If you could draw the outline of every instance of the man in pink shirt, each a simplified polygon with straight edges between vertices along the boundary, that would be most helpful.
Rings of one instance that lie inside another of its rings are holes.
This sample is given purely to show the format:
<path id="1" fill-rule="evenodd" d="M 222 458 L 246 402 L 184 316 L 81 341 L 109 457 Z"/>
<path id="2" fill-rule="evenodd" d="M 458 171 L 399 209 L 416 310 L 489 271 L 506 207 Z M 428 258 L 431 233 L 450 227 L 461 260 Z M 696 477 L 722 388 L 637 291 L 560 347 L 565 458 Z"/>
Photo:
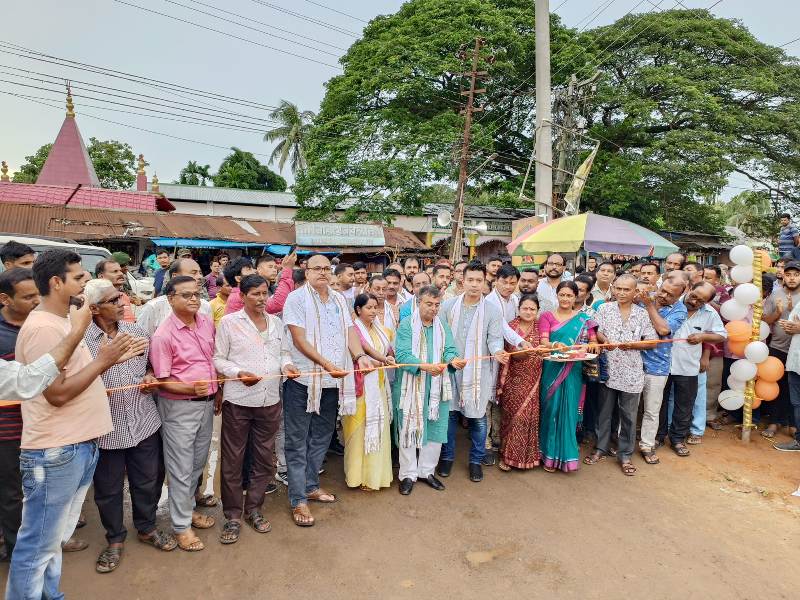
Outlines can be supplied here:
<path id="1" fill-rule="evenodd" d="M 162 435 L 165 466 L 169 481 L 169 506 L 174 531 L 180 548 L 187 551 L 198 551 L 204 549 L 204 545 L 192 531 L 192 527 L 203 529 L 214 527 L 214 518 L 195 511 L 195 487 L 205 465 L 212 436 L 215 396 L 218 392 L 217 375 L 213 362 L 215 329 L 211 317 L 199 313 L 201 293 L 195 277 L 177 276 L 168 282 L 164 291 L 173 312 L 158 328 L 152 338 L 150 358 L 155 377 L 160 380 L 158 405 L 162 423 Z"/>
<path id="2" fill-rule="evenodd" d="M 256 273 L 249 258 L 242 256 L 227 264 L 223 271 L 225 279 L 232 288 L 226 304 L 225 315 L 241 310 L 244 306 L 239 288 L 239 284 L 242 277 Z"/>

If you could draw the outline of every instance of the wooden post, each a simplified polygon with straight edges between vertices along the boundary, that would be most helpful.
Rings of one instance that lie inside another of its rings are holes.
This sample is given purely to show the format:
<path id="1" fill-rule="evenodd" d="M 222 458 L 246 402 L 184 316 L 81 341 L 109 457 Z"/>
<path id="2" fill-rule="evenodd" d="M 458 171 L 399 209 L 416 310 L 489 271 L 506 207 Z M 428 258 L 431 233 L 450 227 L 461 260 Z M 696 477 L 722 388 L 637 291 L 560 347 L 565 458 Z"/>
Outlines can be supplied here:
<path id="1" fill-rule="evenodd" d="M 760 338 L 760 328 L 763 311 L 763 303 L 761 294 L 762 290 L 762 270 L 761 253 L 755 252 L 753 262 L 753 282 L 759 290 L 759 299 L 753 306 L 751 341 L 758 341 Z M 743 408 L 743 413 L 742 434 L 741 438 L 743 442 L 749 442 L 751 432 L 754 427 L 752 420 L 752 407 L 755 396 L 755 385 L 756 377 L 747 382 L 745 390 L 745 400 Z"/>

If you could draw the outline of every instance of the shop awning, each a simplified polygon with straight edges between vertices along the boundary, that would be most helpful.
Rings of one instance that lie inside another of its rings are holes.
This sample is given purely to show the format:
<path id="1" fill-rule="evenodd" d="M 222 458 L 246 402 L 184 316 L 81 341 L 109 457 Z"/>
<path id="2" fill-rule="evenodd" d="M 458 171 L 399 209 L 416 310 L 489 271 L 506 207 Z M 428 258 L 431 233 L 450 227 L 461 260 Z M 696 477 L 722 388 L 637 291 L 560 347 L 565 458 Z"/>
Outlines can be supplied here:
<path id="1" fill-rule="evenodd" d="M 187 238 L 178 238 L 152 237 L 150 238 L 156 246 L 169 248 L 173 247 L 186 248 L 237 248 L 264 247 L 268 244 L 260 243 L 253 243 L 224 240 L 199 239 Z"/>

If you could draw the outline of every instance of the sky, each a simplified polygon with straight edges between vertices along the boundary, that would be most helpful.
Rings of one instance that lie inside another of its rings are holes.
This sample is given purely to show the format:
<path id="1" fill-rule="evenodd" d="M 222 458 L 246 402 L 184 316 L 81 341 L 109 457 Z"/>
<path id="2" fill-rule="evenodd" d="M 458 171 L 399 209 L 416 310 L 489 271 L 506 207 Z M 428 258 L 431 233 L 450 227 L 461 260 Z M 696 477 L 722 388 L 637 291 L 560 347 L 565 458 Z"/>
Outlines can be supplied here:
<path id="1" fill-rule="evenodd" d="M 200 99 L 192 92 L 179 96 L 131 82 L 15 56 L 0 48 L 0 160 L 7 160 L 12 173 L 37 147 L 54 140 L 64 116 L 63 79 L 72 78 L 79 126 L 87 144 L 90 137 L 126 141 L 149 162 L 148 176 L 157 173 L 161 182 L 172 182 L 189 159 L 210 165 L 213 173 L 232 145 L 254 153 L 265 163 L 272 148 L 263 139 L 262 129 L 273 126 L 265 120 L 247 124 L 248 131 L 229 130 L 191 119 L 188 123 L 139 115 L 143 93 L 189 104 L 206 102 L 227 112 L 239 110 L 249 118 L 266 119 L 270 107 L 287 98 L 302 109 L 316 111 L 324 95 L 326 80 L 338 73 L 337 59 L 362 31 L 366 21 L 378 15 L 393 13 L 403 4 L 402 0 L 226 0 L 225 4 L 209 0 L 32 0 L 3 4 L 1 41 L 53 56 L 258 103 L 258 106 L 239 107 Z M 800 2 L 789 0 L 723 0 L 711 10 L 718 16 L 740 19 L 760 40 L 779 46 L 800 36 Z M 642 0 L 551 0 L 551 6 L 568 26 L 591 28 L 613 22 L 630 11 Z M 724 197 L 750 186 L 743 176 L 733 176 Z M 118 97 L 87 89 L 86 82 L 118 88 Z M 117 101 L 112 110 L 87 106 L 100 104 L 80 94 Z M 707 8 L 717 0 L 682 0 L 690 8 Z M 651 0 L 661 8 L 673 8 L 673 0 Z M 162 15 L 171 15 L 218 31 L 200 28 Z M 650 0 L 646 0 L 634 12 L 652 10 Z M 786 47 L 787 52 L 800 53 L 799 42 Z M 240 26 L 202 13 L 211 13 L 246 26 Z M 46 74 L 23 73 L 10 67 Z M 288 165 L 283 174 L 291 181 Z M 34 96 L 34 100 L 8 94 Z M 207 114 L 195 118 L 213 120 Z M 221 6 L 227 15 L 212 7 Z"/>

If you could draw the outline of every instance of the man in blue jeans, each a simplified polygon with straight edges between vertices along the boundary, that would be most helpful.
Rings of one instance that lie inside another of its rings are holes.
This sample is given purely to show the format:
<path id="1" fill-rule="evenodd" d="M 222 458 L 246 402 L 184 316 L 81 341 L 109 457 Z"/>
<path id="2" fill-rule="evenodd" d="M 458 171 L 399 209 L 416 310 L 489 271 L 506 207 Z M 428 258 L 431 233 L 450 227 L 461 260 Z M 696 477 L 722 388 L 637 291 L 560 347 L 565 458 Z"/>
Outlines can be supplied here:
<path id="1" fill-rule="evenodd" d="M 79 345 L 56 380 L 41 394 L 22 404 L 23 429 L 21 442 L 20 465 L 24 498 L 22 519 L 12 559 L 6 590 L 6 600 L 47 598 L 57 600 L 64 597 L 58 590 L 61 571 L 61 545 L 74 531 L 86 493 L 92 480 L 98 456 L 97 438 L 113 429 L 105 388 L 99 376 L 119 359 L 145 350 L 142 344 L 133 345 L 131 336 L 119 334 L 110 342 L 103 345 L 94 360 L 85 344 Z M 42 297 L 40 307 L 29 315 L 19 331 L 15 352 L 17 360 L 24 364 L 31 363 L 47 353 L 71 332 L 69 316 L 70 300 L 82 292 L 84 285 L 84 271 L 80 263 L 80 256 L 69 250 L 53 249 L 42 253 L 33 264 L 34 281 Z"/>
<path id="2" fill-rule="evenodd" d="M 789 395 L 791 408 L 791 422 L 795 428 L 794 439 L 788 442 L 778 443 L 773 445 L 776 450 L 791 452 L 800 452 L 800 304 L 794 306 L 787 319 L 782 319 L 776 324 L 783 329 L 785 333 L 791 336 L 791 340 L 785 365 L 788 376 Z"/>
<path id="3" fill-rule="evenodd" d="M 442 477 L 449 477 L 455 458 L 455 438 L 461 414 L 468 420 L 471 443 L 469 458 L 469 475 L 472 482 L 481 482 L 483 477 L 481 464 L 485 456 L 487 427 L 486 416 L 488 403 L 494 398 L 496 373 L 491 360 L 478 360 L 491 354 L 500 364 L 506 364 L 511 357 L 504 351 L 503 320 L 500 310 L 496 305 L 486 301 L 482 293 L 486 275 L 485 266 L 476 260 L 465 267 L 463 285 L 464 293 L 443 303 L 440 316 L 450 327 L 459 355 L 468 361 L 466 366 L 451 376 L 453 380 L 453 400 L 450 407 L 450 418 L 447 443 L 443 445 L 437 472 Z"/>

